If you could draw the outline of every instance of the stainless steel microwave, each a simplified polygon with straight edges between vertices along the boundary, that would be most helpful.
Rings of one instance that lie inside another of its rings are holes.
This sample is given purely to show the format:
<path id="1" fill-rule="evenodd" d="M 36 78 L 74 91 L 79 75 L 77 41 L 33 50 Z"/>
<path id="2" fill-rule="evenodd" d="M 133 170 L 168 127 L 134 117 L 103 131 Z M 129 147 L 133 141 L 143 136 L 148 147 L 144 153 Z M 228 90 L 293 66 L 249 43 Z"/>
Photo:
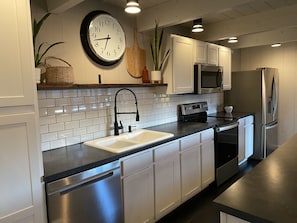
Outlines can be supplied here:
<path id="1" fill-rule="evenodd" d="M 194 93 L 199 94 L 215 93 L 222 92 L 223 90 L 223 67 L 219 66 L 211 65 L 199 64 L 195 64 L 194 67 Z"/>

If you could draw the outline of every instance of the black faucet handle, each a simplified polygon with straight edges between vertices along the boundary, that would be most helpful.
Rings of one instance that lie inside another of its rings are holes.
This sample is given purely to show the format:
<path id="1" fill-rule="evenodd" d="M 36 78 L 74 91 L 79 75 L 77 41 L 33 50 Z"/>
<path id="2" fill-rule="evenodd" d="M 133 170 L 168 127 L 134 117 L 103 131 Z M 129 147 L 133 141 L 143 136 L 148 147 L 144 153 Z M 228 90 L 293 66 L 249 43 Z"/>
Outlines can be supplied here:
<path id="1" fill-rule="evenodd" d="M 122 122 L 120 120 L 120 127 L 119 125 L 118 129 L 123 129 L 124 128 Z"/>
<path id="2" fill-rule="evenodd" d="M 132 132 L 132 127 L 137 127 L 135 125 L 133 126 L 129 125 L 128 128 L 128 132 Z"/>

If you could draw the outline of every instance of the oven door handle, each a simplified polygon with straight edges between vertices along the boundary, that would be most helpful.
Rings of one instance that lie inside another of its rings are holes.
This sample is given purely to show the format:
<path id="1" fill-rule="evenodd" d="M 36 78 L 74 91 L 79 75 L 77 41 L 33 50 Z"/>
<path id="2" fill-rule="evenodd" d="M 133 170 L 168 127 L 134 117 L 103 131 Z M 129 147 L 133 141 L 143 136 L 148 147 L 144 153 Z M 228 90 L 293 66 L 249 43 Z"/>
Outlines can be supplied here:
<path id="1" fill-rule="evenodd" d="M 239 123 L 237 121 L 236 123 L 232 123 L 232 124 L 219 127 L 216 127 L 216 132 L 220 132 L 225 131 L 238 127 Z"/>

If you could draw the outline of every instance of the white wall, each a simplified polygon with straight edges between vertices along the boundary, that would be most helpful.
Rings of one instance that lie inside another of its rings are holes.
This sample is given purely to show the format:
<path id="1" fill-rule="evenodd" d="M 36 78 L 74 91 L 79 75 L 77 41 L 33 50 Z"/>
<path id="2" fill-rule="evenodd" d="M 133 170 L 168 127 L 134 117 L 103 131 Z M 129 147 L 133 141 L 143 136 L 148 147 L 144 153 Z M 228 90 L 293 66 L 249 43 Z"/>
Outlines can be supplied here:
<path id="1" fill-rule="evenodd" d="M 259 67 L 271 67 L 278 68 L 279 72 L 279 93 L 279 123 L 278 136 L 279 144 L 283 143 L 291 136 L 297 132 L 297 43 L 296 42 L 292 43 L 287 43 L 278 48 L 273 48 L 269 46 L 266 46 L 242 49 L 233 54 L 233 57 L 240 57 L 240 65 L 234 65 L 234 71 L 240 67 L 241 70 L 251 70 L 255 69 Z M 237 61 L 237 58 L 232 58 L 233 62 Z"/>

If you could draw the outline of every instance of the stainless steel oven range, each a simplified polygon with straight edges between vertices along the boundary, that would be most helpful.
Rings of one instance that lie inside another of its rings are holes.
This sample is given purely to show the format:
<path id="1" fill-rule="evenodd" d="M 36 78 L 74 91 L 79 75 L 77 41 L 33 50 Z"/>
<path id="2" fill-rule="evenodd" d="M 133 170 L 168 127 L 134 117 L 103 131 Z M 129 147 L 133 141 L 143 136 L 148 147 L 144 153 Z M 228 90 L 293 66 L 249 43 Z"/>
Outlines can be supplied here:
<path id="1" fill-rule="evenodd" d="M 239 171 L 238 162 L 238 123 L 237 119 L 228 119 L 216 117 L 208 117 L 207 114 L 208 107 L 207 102 L 197 102 L 193 103 L 185 104 L 180 105 L 180 120 L 184 122 L 197 122 L 208 123 L 214 126 L 214 131 L 215 135 L 214 139 L 215 149 L 215 169 L 216 183 L 218 186 L 222 184 L 227 180 L 234 175 Z"/>

